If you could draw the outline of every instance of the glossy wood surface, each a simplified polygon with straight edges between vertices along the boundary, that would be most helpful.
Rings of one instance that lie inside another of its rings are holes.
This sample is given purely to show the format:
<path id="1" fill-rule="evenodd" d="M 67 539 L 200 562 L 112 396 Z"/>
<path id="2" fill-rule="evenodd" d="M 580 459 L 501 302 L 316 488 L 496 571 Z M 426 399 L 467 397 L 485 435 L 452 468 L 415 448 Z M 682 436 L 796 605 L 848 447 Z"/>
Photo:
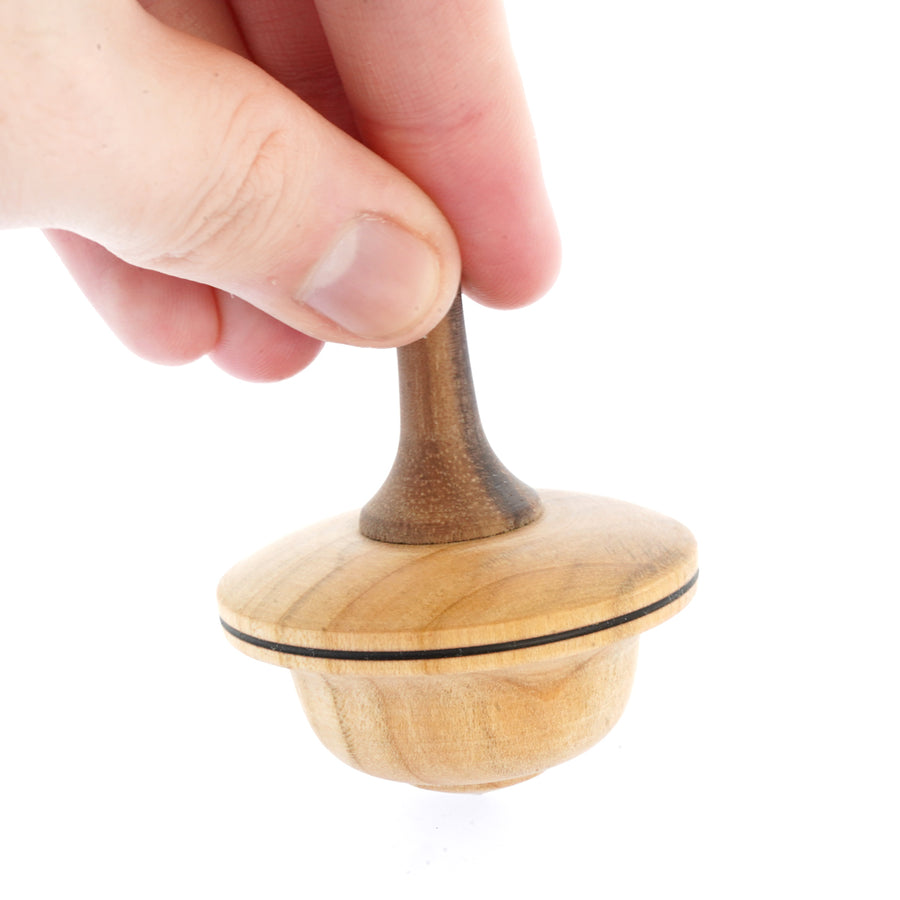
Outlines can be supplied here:
<path id="1" fill-rule="evenodd" d="M 285 538 L 234 567 L 220 583 L 220 614 L 225 624 L 246 637 L 228 636 L 236 646 L 248 655 L 283 666 L 331 672 L 421 672 L 477 670 L 506 666 L 513 660 L 559 657 L 609 643 L 650 628 L 682 609 L 694 592 L 690 583 L 697 570 L 696 545 L 689 531 L 672 519 L 624 502 L 586 495 L 544 491 L 545 514 L 537 522 L 509 533 L 477 541 L 427 546 L 388 545 L 365 538 L 357 531 L 353 512 Z M 622 622 L 565 640 L 550 640 L 530 647 L 463 655 L 454 650 L 536 640 L 618 620 Z M 322 658 L 274 646 L 365 656 L 366 652 L 408 654 L 446 651 L 444 658 L 367 660 Z M 678 593 L 669 603 L 651 608 Z"/>
<path id="2" fill-rule="evenodd" d="M 582 752 L 606 734 L 624 710 L 634 674 L 639 634 L 672 616 L 689 602 L 697 586 L 697 550 L 692 533 L 671 518 L 619 500 L 557 491 L 536 492 L 510 474 L 489 448 L 477 412 L 459 299 L 448 318 L 426 338 L 400 350 L 401 436 L 396 462 L 383 487 L 366 506 L 286 537 L 231 568 L 219 585 L 219 609 L 223 627 L 234 646 L 254 658 L 288 668 L 315 732 L 338 758 L 370 774 L 438 790 L 481 791 L 516 783 Z"/>
<path id="3" fill-rule="evenodd" d="M 535 491 L 508 471 L 491 449 L 479 419 L 467 347 L 461 297 L 457 298 L 446 318 L 425 338 L 398 350 L 401 426 L 399 446 L 394 465 L 381 489 L 364 507 L 360 516 L 360 532 L 376 540 L 405 544 L 430 544 L 476 539 L 501 533 L 526 525 L 540 515 L 540 501 Z"/>

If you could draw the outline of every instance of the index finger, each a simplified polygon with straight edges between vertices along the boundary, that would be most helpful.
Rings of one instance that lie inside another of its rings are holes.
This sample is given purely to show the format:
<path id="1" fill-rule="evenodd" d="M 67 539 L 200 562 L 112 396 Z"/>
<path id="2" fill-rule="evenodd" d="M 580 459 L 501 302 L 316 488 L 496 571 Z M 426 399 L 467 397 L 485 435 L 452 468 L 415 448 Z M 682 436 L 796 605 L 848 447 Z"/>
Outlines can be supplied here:
<path id="1" fill-rule="evenodd" d="M 370 147 L 409 176 L 434 199 L 456 231 L 462 252 L 464 283 L 469 294 L 497 306 L 517 306 L 532 301 L 549 289 L 559 267 L 559 238 L 541 174 L 536 140 L 507 30 L 502 4 L 496 0 L 398 0 L 315 0 L 319 16 L 362 137 Z"/>

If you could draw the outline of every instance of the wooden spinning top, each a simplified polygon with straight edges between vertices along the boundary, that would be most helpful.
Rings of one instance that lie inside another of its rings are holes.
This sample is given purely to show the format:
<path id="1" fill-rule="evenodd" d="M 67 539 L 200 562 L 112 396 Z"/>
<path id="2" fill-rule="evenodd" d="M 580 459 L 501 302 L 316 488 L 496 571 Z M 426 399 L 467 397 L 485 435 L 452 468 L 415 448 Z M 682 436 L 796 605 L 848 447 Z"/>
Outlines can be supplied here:
<path id="1" fill-rule="evenodd" d="M 696 545 L 688 529 L 671 519 L 620 501 L 572 493 L 532 490 L 509 473 L 490 450 L 478 418 L 465 339 L 460 299 L 446 319 L 425 338 L 400 350 L 401 434 L 397 460 L 384 486 L 360 513 L 349 513 L 289 536 L 240 563 L 226 574 L 219 587 L 220 618 L 230 641 L 249 656 L 289 668 L 311 724 L 323 743 L 346 763 L 377 776 L 444 791 L 482 791 L 522 781 L 589 748 L 609 731 L 625 708 L 635 668 L 639 634 L 677 613 L 692 597 L 697 579 Z"/>

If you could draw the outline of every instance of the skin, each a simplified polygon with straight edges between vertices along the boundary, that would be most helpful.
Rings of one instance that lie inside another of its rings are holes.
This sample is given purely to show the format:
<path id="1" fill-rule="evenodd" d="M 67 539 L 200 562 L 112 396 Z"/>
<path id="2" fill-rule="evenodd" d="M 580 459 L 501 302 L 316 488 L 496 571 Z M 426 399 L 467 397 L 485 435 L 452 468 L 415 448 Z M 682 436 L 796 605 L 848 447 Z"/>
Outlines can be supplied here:
<path id="1" fill-rule="evenodd" d="M 493 306 L 511 308 L 531 302 L 548 290 L 559 268 L 559 240 L 541 176 L 535 140 L 499 1 L 471 0 L 47 0 L 37 3 L 0 0 L 0 169 L 0 226 L 42 227 L 81 288 L 118 337 L 135 352 L 152 361 L 176 365 L 206 355 L 237 377 L 261 381 L 287 378 L 310 363 L 325 340 L 367 346 L 397 346 L 422 337 L 445 313 L 461 280 L 468 295 Z M 412 254 L 396 258 L 397 287 L 375 327 L 369 328 L 364 298 L 338 298 L 344 307 L 359 302 L 358 312 L 334 319 L 306 301 L 318 267 L 351 225 L 362 220 L 389 224 L 383 233 L 408 235 L 401 247 L 426 247 L 436 266 L 415 268 Z"/>

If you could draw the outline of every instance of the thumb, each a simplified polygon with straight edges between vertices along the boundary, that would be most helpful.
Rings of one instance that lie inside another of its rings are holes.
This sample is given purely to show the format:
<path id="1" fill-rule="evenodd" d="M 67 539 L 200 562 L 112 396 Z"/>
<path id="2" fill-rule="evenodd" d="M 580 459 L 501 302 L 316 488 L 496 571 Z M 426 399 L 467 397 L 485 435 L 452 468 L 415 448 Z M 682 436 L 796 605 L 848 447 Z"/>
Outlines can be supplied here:
<path id="1" fill-rule="evenodd" d="M 41 177 L 23 179 L 34 189 L 21 197 L 29 224 L 67 229 L 94 240 L 131 264 L 214 286 L 238 296 L 294 328 L 319 339 L 372 346 L 400 345 L 423 335 L 441 318 L 453 299 L 460 279 L 459 251 L 451 227 L 428 197 L 403 175 L 321 117 L 289 91 L 242 57 L 163 25 L 135 4 L 103 3 L 101 21 L 69 23 L 55 71 L 66 83 L 42 85 L 53 112 L 50 140 L 57 151 L 31 154 L 41 162 Z"/>

